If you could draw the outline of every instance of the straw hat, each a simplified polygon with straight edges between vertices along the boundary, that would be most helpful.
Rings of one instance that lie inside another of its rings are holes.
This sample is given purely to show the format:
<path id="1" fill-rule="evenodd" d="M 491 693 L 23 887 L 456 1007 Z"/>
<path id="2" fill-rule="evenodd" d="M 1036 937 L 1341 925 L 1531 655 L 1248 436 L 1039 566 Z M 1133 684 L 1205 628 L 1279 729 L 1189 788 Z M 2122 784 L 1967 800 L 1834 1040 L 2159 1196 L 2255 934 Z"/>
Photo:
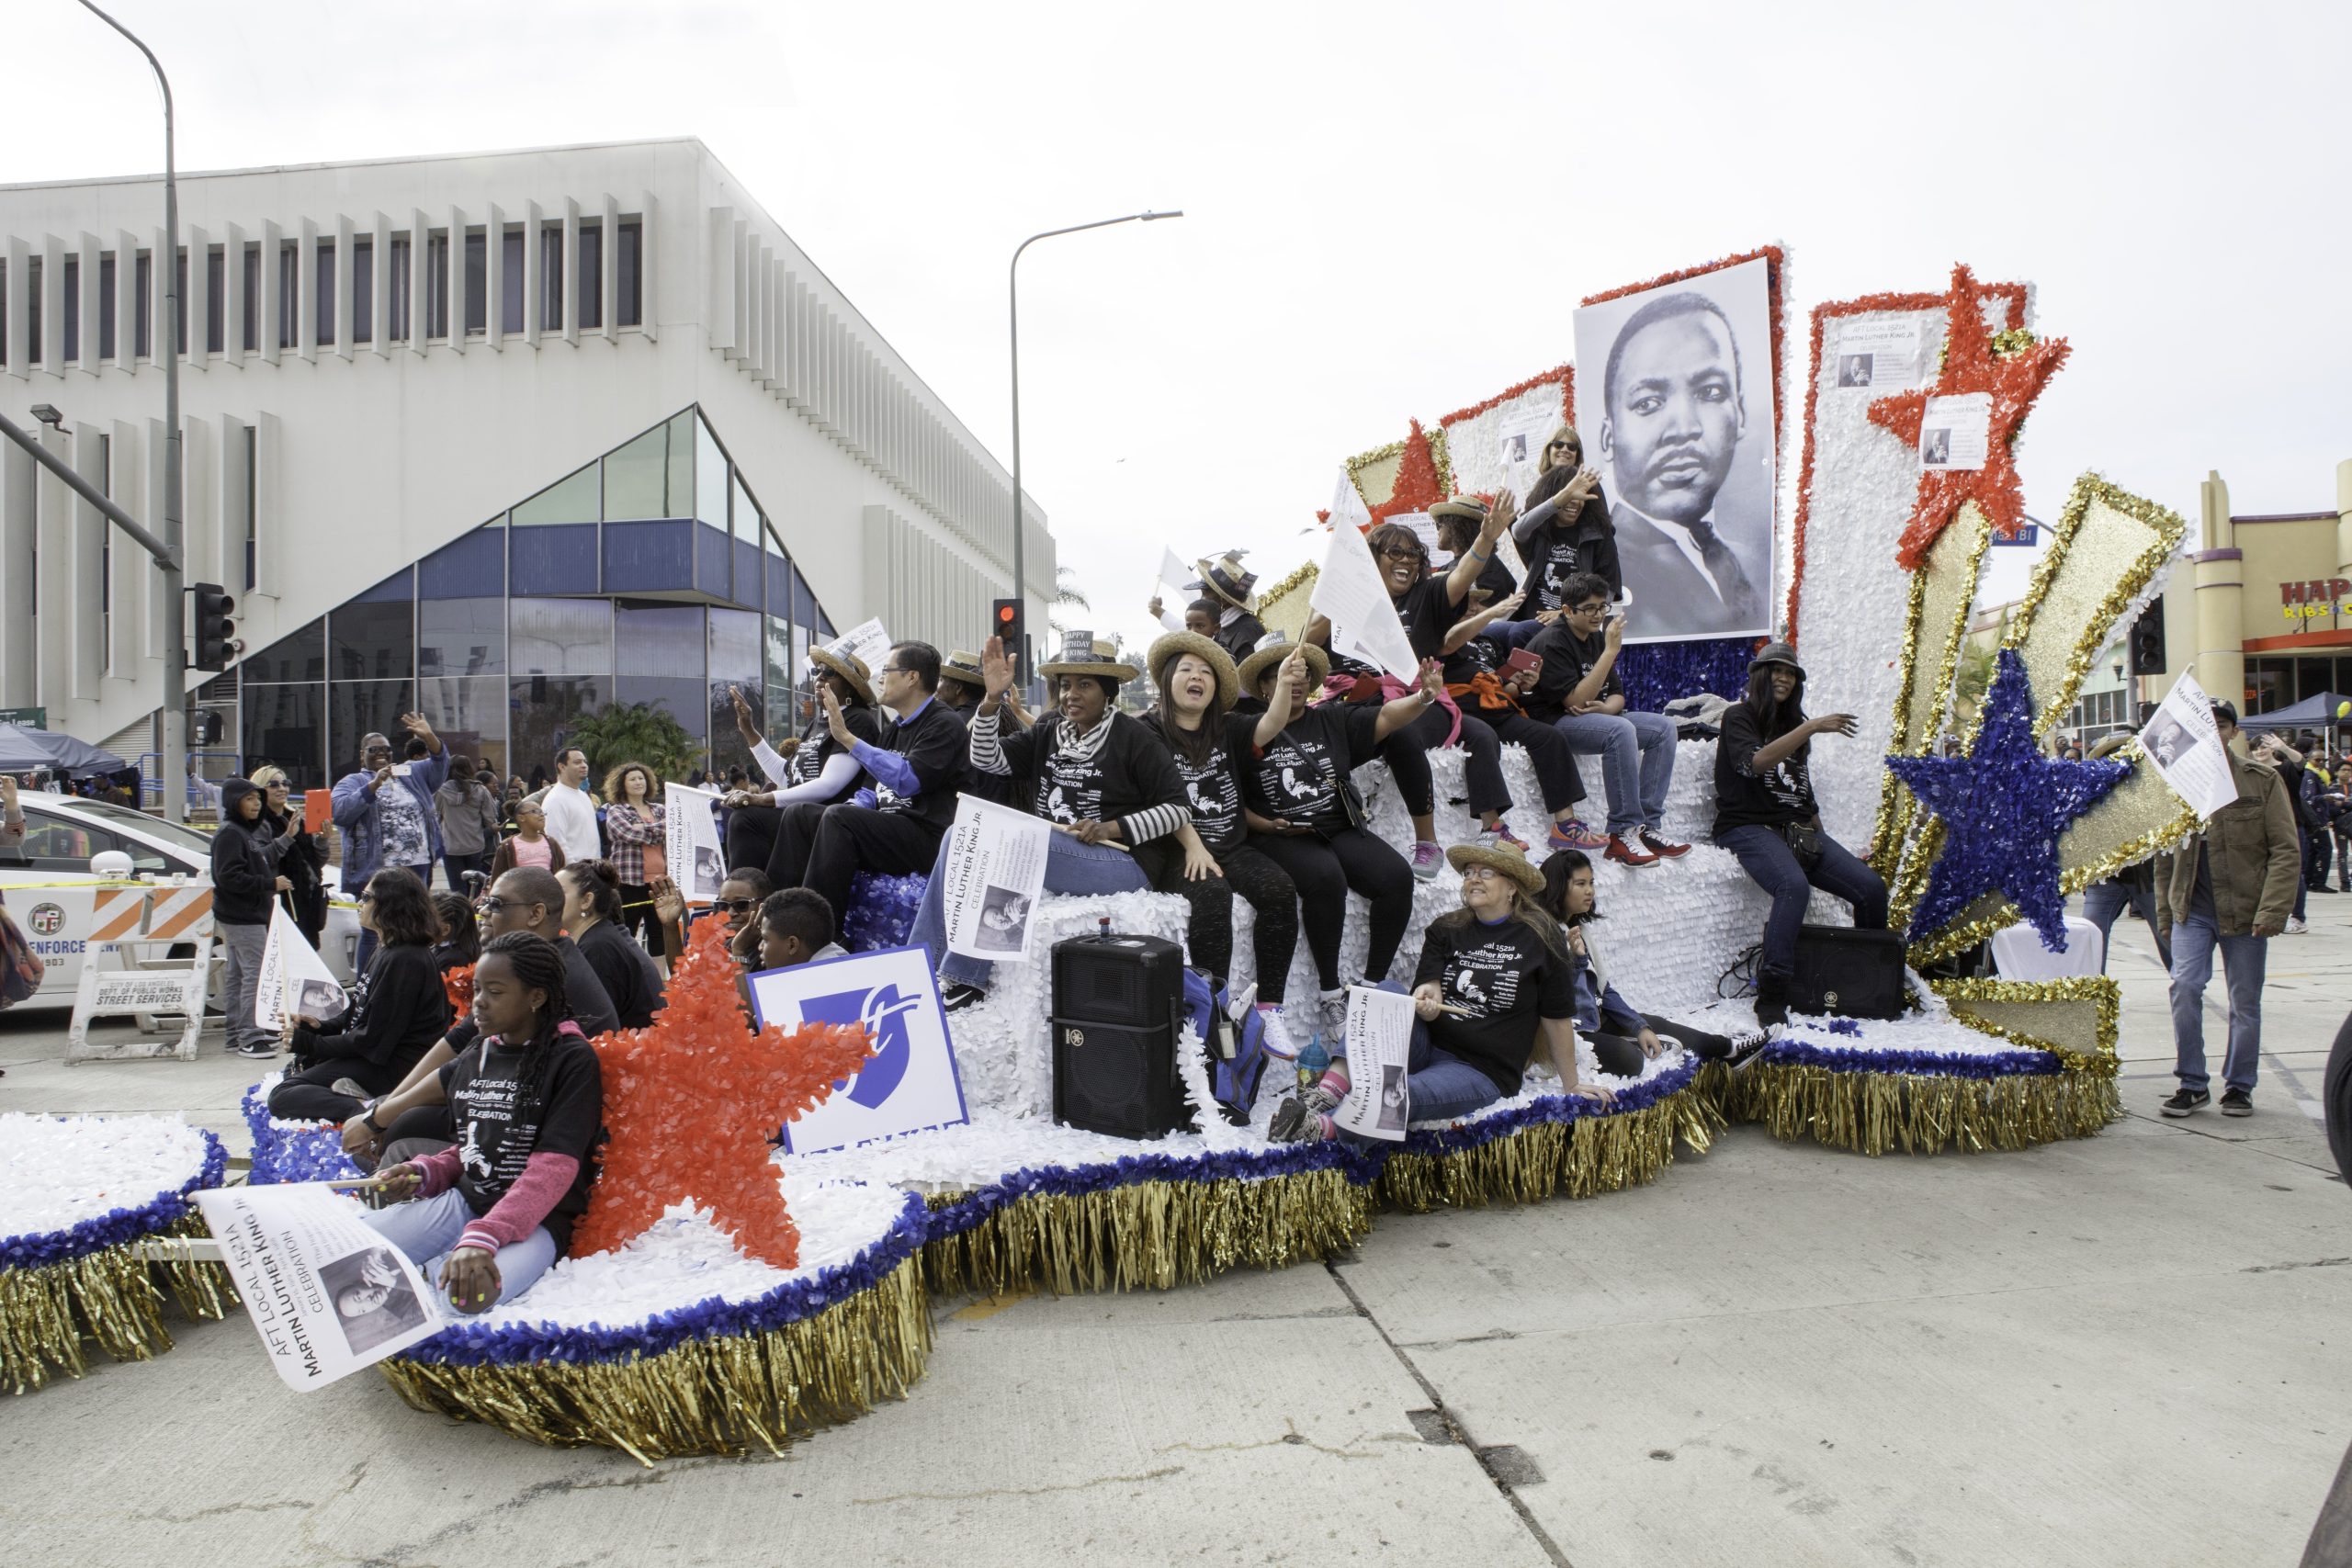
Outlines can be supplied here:
<path id="1" fill-rule="evenodd" d="M 1484 524 L 1489 515 L 1489 508 L 1487 502 L 1473 495 L 1462 495 L 1435 504 L 1428 508 L 1428 514 L 1434 519 L 1464 518 Z"/>
<path id="2" fill-rule="evenodd" d="M 1245 613 L 1254 613 L 1251 598 L 1258 577 L 1241 568 L 1240 559 L 1245 551 L 1232 550 L 1215 559 L 1205 558 L 1195 563 L 1201 574 L 1200 585 L 1207 593 Z"/>
<path id="3" fill-rule="evenodd" d="M 1229 708 L 1237 699 L 1240 681 L 1229 654 L 1212 640 L 1189 632 L 1170 633 L 1154 641 L 1148 651 L 1145 664 L 1157 682 L 1166 664 L 1181 655 L 1191 654 L 1208 663 L 1215 673 L 1222 703 Z"/>
<path id="4" fill-rule="evenodd" d="M 1138 672 L 1133 665 L 1120 662 L 1111 642 L 1095 639 L 1090 630 L 1066 631 L 1059 657 L 1040 666 L 1039 674 L 1049 680 L 1064 675 L 1095 676 L 1114 679 L 1122 682 L 1135 679 Z"/>
<path id="5" fill-rule="evenodd" d="M 1475 843 L 1452 846 L 1447 852 L 1448 863 L 1458 872 L 1473 864 L 1483 865 L 1510 878 L 1527 893 L 1540 895 L 1544 886 L 1544 874 L 1521 850 L 1508 844 L 1490 847 Z"/>
<path id="6" fill-rule="evenodd" d="M 954 681 L 978 691 L 985 691 L 985 678 L 977 653 L 960 649 L 952 652 L 942 661 L 941 677 L 942 682 Z"/>
<path id="7" fill-rule="evenodd" d="M 810 649 L 808 657 L 815 662 L 847 681 L 860 702 L 868 706 L 875 705 L 876 699 L 865 663 L 856 657 L 824 646 Z"/>
<path id="8" fill-rule="evenodd" d="M 1242 689 L 1255 695 L 1261 674 L 1288 656 L 1295 645 L 1281 632 L 1272 632 L 1261 639 L 1252 652 L 1239 666 L 1238 675 Z M 1317 646 L 1306 644 L 1304 650 L 1313 686 L 1319 687 L 1330 673 L 1329 655 Z"/>

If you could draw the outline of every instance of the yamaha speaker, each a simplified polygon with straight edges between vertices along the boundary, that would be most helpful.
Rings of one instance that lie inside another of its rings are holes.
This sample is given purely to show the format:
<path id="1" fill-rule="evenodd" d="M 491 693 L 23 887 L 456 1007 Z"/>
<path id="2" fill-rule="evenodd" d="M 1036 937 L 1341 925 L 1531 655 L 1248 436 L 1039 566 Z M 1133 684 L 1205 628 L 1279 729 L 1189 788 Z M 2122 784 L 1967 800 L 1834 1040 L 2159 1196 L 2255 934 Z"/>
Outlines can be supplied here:
<path id="1" fill-rule="evenodd" d="M 1787 1005 L 1792 1013 L 1893 1020 L 1901 1014 L 1906 996 L 1903 938 L 1894 931 L 1808 924 L 1800 929 L 1793 977 L 1790 982 Z"/>
<path id="2" fill-rule="evenodd" d="M 1108 934 L 1062 941 L 1052 948 L 1053 1111 L 1057 1122 L 1128 1139 L 1154 1138 L 1190 1125 L 1190 1115 L 1177 1071 L 1177 1041 L 1182 1019 L 1183 960 L 1179 945 L 1158 937 Z"/>

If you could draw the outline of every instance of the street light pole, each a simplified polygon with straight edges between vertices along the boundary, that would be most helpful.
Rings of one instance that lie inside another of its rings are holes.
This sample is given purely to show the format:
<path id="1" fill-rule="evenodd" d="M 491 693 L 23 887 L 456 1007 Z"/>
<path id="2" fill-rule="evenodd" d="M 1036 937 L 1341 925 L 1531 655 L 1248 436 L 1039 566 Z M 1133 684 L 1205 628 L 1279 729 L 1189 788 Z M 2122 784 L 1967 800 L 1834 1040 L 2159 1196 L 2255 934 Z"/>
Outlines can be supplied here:
<path id="1" fill-rule="evenodd" d="M 1152 221 L 1183 217 L 1182 210 L 1163 212 L 1148 211 L 1040 232 L 1026 239 L 1014 251 L 1009 269 L 1012 385 L 1012 596 L 1022 604 L 1021 622 L 1025 638 L 1028 626 L 1019 400 L 1017 266 L 1023 252 L 1038 240 L 1135 221 Z M 1017 651 L 1020 678 L 1024 686 L 1034 678 L 1029 648 Z"/>
<path id="2" fill-rule="evenodd" d="M 155 55 L 141 39 L 90 0 L 80 0 L 85 7 L 136 46 L 153 70 L 162 91 L 164 107 L 165 254 L 154 259 L 165 281 L 166 307 L 162 323 L 165 436 L 162 538 L 167 555 L 157 563 L 163 596 L 163 681 L 161 758 L 161 793 L 165 819 L 176 823 L 185 820 L 186 610 L 183 596 L 184 540 L 182 516 L 183 456 L 178 383 L 182 302 L 178 265 L 179 238 L 176 196 L 173 98 L 167 77 Z M 202 258 L 191 258 L 191 265 L 203 265 Z"/>

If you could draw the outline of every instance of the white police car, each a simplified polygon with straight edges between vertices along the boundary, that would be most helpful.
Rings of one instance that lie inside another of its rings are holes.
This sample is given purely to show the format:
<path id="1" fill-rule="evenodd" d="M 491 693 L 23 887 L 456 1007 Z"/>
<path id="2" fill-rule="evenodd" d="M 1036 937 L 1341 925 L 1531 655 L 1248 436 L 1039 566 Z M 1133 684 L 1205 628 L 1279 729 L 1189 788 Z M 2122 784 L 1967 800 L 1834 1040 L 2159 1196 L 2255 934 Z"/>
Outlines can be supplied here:
<path id="1" fill-rule="evenodd" d="M 93 860 L 112 851 L 128 856 L 134 876 L 150 882 L 185 875 L 200 884 L 209 880 L 210 836 L 115 803 L 25 791 L 18 796 L 26 825 L 22 862 L 0 852 L 0 896 L 25 938 L 46 964 L 42 986 L 22 1007 L 70 1007 L 74 999 L 94 920 L 96 890 L 120 879 L 93 871 Z M 352 905 L 333 902 L 320 947 L 330 970 L 347 984 L 353 977 L 351 960 L 359 933 Z"/>

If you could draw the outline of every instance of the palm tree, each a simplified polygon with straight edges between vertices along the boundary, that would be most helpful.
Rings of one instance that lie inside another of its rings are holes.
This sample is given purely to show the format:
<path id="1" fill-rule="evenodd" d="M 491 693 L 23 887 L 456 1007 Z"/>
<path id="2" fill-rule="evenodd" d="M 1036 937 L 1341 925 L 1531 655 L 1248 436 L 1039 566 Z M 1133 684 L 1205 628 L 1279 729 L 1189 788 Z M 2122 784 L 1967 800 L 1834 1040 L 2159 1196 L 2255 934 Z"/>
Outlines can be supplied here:
<path id="1" fill-rule="evenodd" d="M 1091 610 L 1091 603 L 1085 594 L 1072 581 L 1075 575 L 1074 569 L 1067 565 L 1058 565 L 1057 569 L 1057 586 L 1053 602 L 1056 606 L 1069 605 L 1082 610 Z"/>
<path id="2" fill-rule="evenodd" d="M 608 704 L 599 712 L 578 718 L 570 726 L 569 742 L 582 749 L 589 761 L 591 786 L 611 768 L 628 761 L 640 761 L 664 778 L 680 778 L 694 765 L 704 749 L 662 702 Z"/>

